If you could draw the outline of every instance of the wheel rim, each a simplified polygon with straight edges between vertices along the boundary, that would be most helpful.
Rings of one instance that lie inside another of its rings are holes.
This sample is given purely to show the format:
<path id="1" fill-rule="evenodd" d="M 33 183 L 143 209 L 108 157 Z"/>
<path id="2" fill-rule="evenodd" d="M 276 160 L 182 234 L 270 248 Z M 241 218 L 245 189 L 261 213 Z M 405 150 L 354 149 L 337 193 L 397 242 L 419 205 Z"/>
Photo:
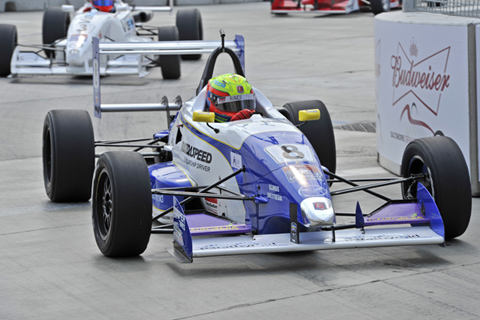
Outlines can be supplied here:
<path id="1" fill-rule="evenodd" d="M 413 174 L 426 174 L 425 178 L 416 181 L 421 183 L 429 192 L 434 198 L 435 196 L 434 185 L 430 169 L 425 163 L 423 159 L 417 155 L 412 157 L 409 163 L 408 170 L 408 175 L 406 176 L 410 176 Z M 416 187 L 415 190 L 407 190 L 408 193 L 416 196 Z M 409 185 L 409 189 L 410 189 L 417 184 L 413 183 Z"/>
<path id="2" fill-rule="evenodd" d="M 109 234 L 112 220 L 113 212 L 113 192 L 111 182 L 105 171 L 100 177 L 98 189 L 99 195 L 98 193 L 97 212 L 98 232 L 102 239 L 102 240 L 106 240 Z"/>

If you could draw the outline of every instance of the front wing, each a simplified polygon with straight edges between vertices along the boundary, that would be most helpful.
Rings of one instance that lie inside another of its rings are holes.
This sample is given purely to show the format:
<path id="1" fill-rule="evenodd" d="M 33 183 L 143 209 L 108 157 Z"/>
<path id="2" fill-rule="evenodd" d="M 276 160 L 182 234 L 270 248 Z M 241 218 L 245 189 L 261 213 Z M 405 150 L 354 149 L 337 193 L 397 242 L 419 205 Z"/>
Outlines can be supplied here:
<path id="1" fill-rule="evenodd" d="M 192 262 L 194 257 L 200 257 L 242 254 L 284 252 L 343 249 L 415 245 L 444 244 L 444 228 L 442 219 L 433 199 L 426 189 L 419 182 L 417 192 L 418 200 L 414 202 L 397 202 L 385 206 L 365 218 L 357 205 L 355 229 L 337 230 L 333 227 L 328 231 L 322 231 L 298 233 L 293 220 L 291 233 L 260 235 L 244 235 L 203 238 L 192 238 L 191 229 L 188 225 L 188 218 L 180 205 L 175 205 L 174 214 L 174 248 L 166 250 L 181 262 Z M 397 227 L 389 227 L 392 225 L 402 225 Z"/>

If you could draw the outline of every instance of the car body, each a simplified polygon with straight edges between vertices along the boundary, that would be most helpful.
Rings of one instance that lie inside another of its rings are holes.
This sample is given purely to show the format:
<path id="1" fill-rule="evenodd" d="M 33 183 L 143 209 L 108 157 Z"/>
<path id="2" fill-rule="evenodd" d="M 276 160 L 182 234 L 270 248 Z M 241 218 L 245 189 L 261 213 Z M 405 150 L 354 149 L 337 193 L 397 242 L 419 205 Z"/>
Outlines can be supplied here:
<path id="1" fill-rule="evenodd" d="M 257 113 L 248 119 L 225 123 L 213 123 L 214 115 L 206 110 L 206 83 L 212 78 L 216 58 L 226 52 L 233 60 L 235 73 L 245 75 L 240 61 L 233 50 L 221 46 L 210 55 L 204 70 L 195 97 L 183 103 L 178 97 L 173 104 L 166 99 L 154 109 L 167 111 L 168 128 L 154 134 L 151 141 L 141 143 L 137 140 L 104 142 L 94 142 L 91 121 L 86 111 L 56 110 L 50 112 L 45 119 L 43 152 L 45 184 L 48 196 L 55 201 L 86 201 L 92 189 L 92 218 L 96 242 L 104 256 L 134 256 L 145 252 L 151 233 L 173 232 L 174 246 L 168 251 L 181 261 L 193 261 L 193 257 L 254 253 L 281 252 L 406 245 L 438 244 L 462 234 L 467 229 L 471 210 L 470 183 L 465 161 L 458 147 L 450 138 L 437 137 L 413 143 L 406 152 L 404 178 L 368 179 L 369 185 L 359 185 L 357 180 L 348 180 L 335 174 L 336 164 L 335 141 L 331 119 L 322 101 L 299 101 L 276 108 L 259 89 L 254 88 Z M 359 204 L 346 216 L 351 222 L 344 222 L 341 214 L 334 209 L 334 196 L 364 191 L 386 202 L 370 213 L 364 214 Z M 371 189 L 394 184 L 402 185 L 404 193 L 401 199 L 391 199 Z M 100 102 L 95 113 L 110 111 L 145 111 L 147 106 L 136 104 L 111 107 Z M 104 147 L 126 147 L 129 142 L 134 151 L 109 151 L 101 154 L 94 169 L 93 149 Z M 62 151 L 62 142 L 76 144 L 75 153 Z M 442 164 L 442 155 L 447 148 L 454 158 Z M 331 185 L 345 183 L 350 186 L 343 189 L 332 189 Z M 69 128 L 73 122 L 77 125 L 75 139 Z M 77 197 L 79 184 L 84 184 L 82 198 Z M 442 176 L 456 181 L 454 187 L 443 180 Z M 452 209 L 452 197 L 458 202 Z M 146 148 L 152 151 L 141 154 Z M 68 193 L 58 196 L 68 188 Z"/>
<path id="2" fill-rule="evenodd" d="M 271 14 L 281 15 L 291 13 L 307 13 L 320 14 L 318 13 L 347 14 L 356 11 L 362 10 L 363 11 L 371 11 L 375 14 L 377 14 L 388 11 L 394 8 L 400 8 L 402 3 L 398 0 L 372 0 L 368 1 L 364 0 L 338 0 L 334 1 L 320 0 L 273 0 L 271 4 Z"/>
<path id="3" fill-rule="evenodd" d="M 28 51 L 24 49 L 30 45 L 22 45 L 14 46 L 14 50 L 0 50 L 0 55 L 12 57 L 9 70 L 11 75 L 50 75 L 57 74 L 80 75 L 92 75 L 93 69 L 92 60 L 92 40 L 95 36 L 103 41 L 129 43 L 153 43 L 158 41 L 197 40 L 203 40 L 203 33 L 200 12 L 196 9 L 185 9 L 177 11 L 177 27 L 149 27 L 142 25 L 153 17 L 153 12 L 171 12 L 173 7 L 133 7 L 119 0 L 115 1 L 115 11 L 111 13 L 98 11 L 88 1 L 75 12 L 73 6 L 64 4 L 61 8 L 51 7 L 45 11 L 43 21 L 43 44 L 38 46 L 30 46 L 36 49 Z M 103 56 L 100 66 L 101 75 L 134 74 L 145 76 L 152 67 L 161 66 L 164 78 L 173 79 L 180 77 L 180 60 L 175 58 L 167 57 L 164 64 L 157 56 L 133 55 Z M 9 59 L 0 59 L 5 62 Z M 7 75 L 5 70 L 2 75 Z"/>

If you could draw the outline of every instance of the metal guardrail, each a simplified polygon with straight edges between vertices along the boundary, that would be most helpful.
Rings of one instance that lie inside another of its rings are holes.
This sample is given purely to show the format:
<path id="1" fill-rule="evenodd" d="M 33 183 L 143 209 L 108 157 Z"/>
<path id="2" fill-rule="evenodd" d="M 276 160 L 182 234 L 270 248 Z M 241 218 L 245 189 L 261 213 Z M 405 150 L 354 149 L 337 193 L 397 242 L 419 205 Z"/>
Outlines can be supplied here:
<path id="1" fill-rule="evenodd" d="M 407 0 L 404 4 L 403 9 L 407 12 L 425 12 L 449 15 L 454 16 L 458 16 L 476 18 L 480 18 L 480 0 Z"/>

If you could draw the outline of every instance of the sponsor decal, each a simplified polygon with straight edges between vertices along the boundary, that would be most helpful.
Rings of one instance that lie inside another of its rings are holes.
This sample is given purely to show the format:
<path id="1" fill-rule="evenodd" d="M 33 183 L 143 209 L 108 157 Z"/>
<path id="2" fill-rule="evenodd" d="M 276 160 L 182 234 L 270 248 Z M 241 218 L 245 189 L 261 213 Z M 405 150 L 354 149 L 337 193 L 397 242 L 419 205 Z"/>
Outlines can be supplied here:
<path id="1" fill-rule="evenodd" d="M 209 164 L 212 160 L 212 154 L 206 151 L 196 148 L 185 142 L 182 142 L 182 146 L 181 148 L 182 152 L 183 152 L 190 157 L 195 159 Z"/>
<path id="2" fill-rule="evenodd" d="M 209 212 L 216 214 L 218 214 L 218 199 L 212 198 L 205 198 L 206 210 Z"/>
<path id="3" fill-rule="evenodd" d="M 315 166 L 311 165 L 291 165 L 282 168 L 289 182 L 292 183 L 296 182 L 304 186 L 310 185 L 309 181 L 313 181 L 317 182 L 322 180 L 322 174 L 319 168 Z"/>
<path id="4" fill-rule="evenodd" d="M 237 170 L 243 167 L 242 160 L 242 156 L 234 152 L 230 152 L 231 167 Z"/>
<path id="5" fill-rule="evenodd" d="M 292 236 L 296 236 L 297 232 L 297 224 L 294 222 L 292 222 L 291 225 L 291 234 Z"/>
<path id="6" fill-rule="evenodd" d="M 278 192 L 280 191 L 280 187 L 275 185 L 271 185 L 270 183 L 269 188 L 269 190 L 274 192 Z"/>
<path id="7" fill-rule="evenodd" d="M 227 249 L 244 248 L 265 247 L 283 247 L 288 246 L 288 244 L 271 242 L 261 243 L 253 241 L 245 241 L 243 242 L 232 243 L 222 244 L 212 244 L 204 245 L 199 248 L 201 250 L 210 250 Z"/>
<path id="8" fill-rule="evenodd" d="M 316 202 L 314 203 L 313 203 L 315 211 L 316 210 L 326 210 L 327 208 L 326 204 L 323 202 Z"/>
<path id="9" fill-rule="evenodd" d="M 182 213 L 177 207 L 177 203 L 174 207 L 173 213 L 175 222 L 173 228 L 174 226 L 173 234 L 174 240 L 175 240 L 182 246 L 184 246 L 183 232 L 184 232 L 186 227 L 185 222 L 185 217 Z"/>
<path id="10" fill-rule="evenodd" d="M 162 203 L 164 202 L 164 195 L 153 194 L 152 196 L 154 200 Z"/>
<path id="11" fill-rule="evenodd" d="M 439 112 L 442 94 L 450 87 L 451 81 L 451 74 L 447 71 L 451 47 L 449 46 L 435 52 L 428 52 L 422 56 L 422 52 L 413 38 L 407 51 L 400 41 L 397 46 L 397 53 L 391 56 L 390 63 L 392 74 L 393 100 L 392 107 L 400 106 L 401 110 L 400 119 L 406 118 L 408 122 L 415 126 L 419 126 L 425 128 L 434 135 L 436 131 L 425 121 L 416 117 L 421 113 L 419 109 L 426 110 L 436 117 Z M 392 138 L 402 141 L 408 142 L 412 139 L 391 131 Z M 380 74 L 380 70 L 376 70 L 377 76 Z"/>
<path id="12" fill-rule="evenodd" d="M 233 225 L 231 224 L 232 225 L 222 226 L 203 227 L 199 227 L 191 228 L 190 229 L 192 233 L 199 232 L 221 231 L 234 231 L 239 230 L 238 226 Z"/>
<path id="13" fill-rule="evenodd" d="M 218 104 L 221 104 L 230 102 L 241 101 L 250 100 L 254 100 L 254 94 L 244 94 L 240 95 L 236 95 L 224 97 L 219 97 L 217 101 Z"/>
<path id="14" fill-rule="evenodd" d="M 274 193 L 267 192 L 267 197 L 274 200 L 278 201 L 282 201 L 283 200 L 282 196 Z"/>
<path id="15" fill-rule="evenodd" d="M 206 172 L 210 172 L 210 166 L 205 165 L 205 163 L 210 164 L 212 160 L 212 155 L 211 153 L 198 148 L 192 146 L 186 142 L 182 142 L 181 150 L 186 156 L 183 160 L 185 164 L 192 167 Z M 187 158 L 187 156 L 190 157 L 191 158 Z"/>
<path id="16" fill-rule="evenodd" d="M 186 165 L 190 166 L 193 168 L 199 169 L 204 171 L 206 172 L 210 172 L 210 167 L 206 165 L 202 164 L 204 163 L 194 161 L 186 157 L 184 157 L 183 161 L 184 161 Z"/>
<path id="17" fill-rule="evenodd" d="M 402 221 L 421 220 L 429 220 L 418 214 L 416 213 L 415 213 L 410 216 L 398 217 L 388 217 L 372 218 L 368 218 L 368 221 Z"/>
<path id="18" fill-rule="evenodd" d="M 429 238 L 432 238 L 429 236 L 421 236 L 417 234 L 379 234 L 377 235 L 363 235 L 348 237 L 344 238 L 344 241 L 349 242 L 357 242 L 381 240 L 386 240 L 407 239 Z"/>

